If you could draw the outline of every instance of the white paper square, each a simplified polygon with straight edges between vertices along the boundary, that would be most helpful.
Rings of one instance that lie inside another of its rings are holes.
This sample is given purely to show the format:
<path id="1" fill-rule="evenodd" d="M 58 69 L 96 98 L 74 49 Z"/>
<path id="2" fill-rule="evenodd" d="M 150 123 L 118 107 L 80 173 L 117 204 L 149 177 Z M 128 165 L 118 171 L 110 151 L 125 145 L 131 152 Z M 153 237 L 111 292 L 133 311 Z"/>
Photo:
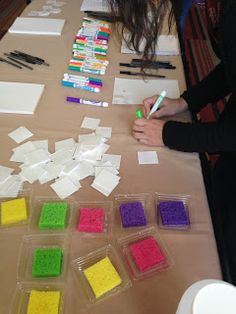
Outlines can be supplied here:
<path id="1" fill-rule="evenodd" d="M 50 186 L 56 193 L 61 199 L 63 199 L 69 196 L 75 192 L 78 191 L 79 187 L 76 186 L 71 180 L 66 177 L 65 177 L 61 179 L 50 185 Z"/>
<path id="2" fill-rule="evenodd" d="M 96 130 L 96 134 L 106 138 L 111 138 L 112 132 L 112 128 L 110 127 L 97 127 Z"/>
<path id="3" fill-rule="evenodd" d="M 8 134 L 9 137 L 13 139 L 16 143 L 20 143 L 27 139 L 28 138 L 34 135 L 32 134 L 34 133 L 32 133 L 25 127 L 22 126 L 13 131 Z"/>
<path id="4" fill-rule="evenodd" d="M 86 128 L 94 130 L 97 128 L 100 123 L 100 119 L 90 118 L 88 117 L 84 117 L 83 122 L 82 120 L 81 128 Z"/>
<path id="5" fill-rule="evenodd" d="M 48 151 L 46 151 L 43 149 L 37 149 L 25 155 L 25 159 L 26 163 L 27 163 L 33 166 L 36 166 L 40 164 L 49 162 L 50 161 L 50 157 Z"/>
<path id="6" fill-rule="evenodd" d="M 158 164 L 159 162 L 158 158 L 157 153 L 156 151 L 141 151 L 143 152 L 138 152 L 138 158 L 139 164 Z"/>
<path id="7" fill-rule="evenodd" d="M 42 167 L 38 166 L 34 167 L 27 167 L 23 169 L 20 173 L 20 176 L 25 180 L 31 183 L 31 184 L 35 182 L 37 180 L 42 176 L 43 176 L 46 171 Z"/>
<path id="8" fill-rule="evenodd" d="M 120 179 L 121 178 L 113 174 L 108 171 L 104 170 L 103 169 L 95 179 L 91 185 L 91 186 L 99 191 L 106 196 L 109 196 L 110 194 L 118 184 Z"/>
<path id="9" fill-rule="evenodd" d="M 108 154 L 104 154 L 102 160 L 102 162 L 110 161 L 113 166 L 117 169 L 119 170 L 120 169 L 121 155 Z"/>
<path id="10" fill-rule="evenodd" d="M 14 170 L 15 169 L 3 166 L 0 165 L 0 183 L 3 183 L 8 177 L 9 179 L 9 177 Z"/>
<path id="11" fill-rule="evenodd" d="M 62 149 L 66 149 L 71 150 L 75 149 L 75 140 L 72 138 L 67 138 L 69 139 L 65 139 L 60 141 L 55 142 L 55 151 Z"/>

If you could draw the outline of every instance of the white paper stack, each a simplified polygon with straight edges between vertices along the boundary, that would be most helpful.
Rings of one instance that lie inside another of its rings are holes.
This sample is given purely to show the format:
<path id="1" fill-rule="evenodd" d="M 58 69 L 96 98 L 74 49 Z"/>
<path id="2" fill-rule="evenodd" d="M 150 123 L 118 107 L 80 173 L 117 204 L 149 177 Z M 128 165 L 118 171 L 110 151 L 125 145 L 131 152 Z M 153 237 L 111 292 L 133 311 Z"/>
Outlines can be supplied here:
<path id="1" fill-rule="evenodd" d="M 11 33 L 16 34 L 25 34 L 44 35 L 55 35 L 60 36 L 65 23 L 65 19 L 52 19 L 48 18 L 28 17 L 17 17 L 15 21 L 9 29 L 8 31 Z"/>
<path id="2" fill-rule="evenodd" d="M 0 113 L 5 113 L 28 114 L 32 114 L 34 113 L 39 102 L 41 96 L 43 92 L 45 85 L 39 84 L 28 83 L 8 82 L 0 81 Z"/>
<path id="3" fill-rule="evenodd" d="M 110 10 L 106 0 L 83 0 L 80 10 L 81 11 L 85 11 L 102 12 L 110 12 Z"/>
<path id="4" fill-rule="evenodd" d="M 156 52 L 155 50 L 156 55 L 178 55 L 179 53 L 179 46 L 178 39 L 176 36 L 172 35 L 160 35 L 158 38 L 157 44 L 156 47 Z M 130 48 L 128 48 L 125 41 L 123 39 L 121 49 L 121 53 L 134 54 L 137 52 L 134 49 Z M 142 52 L 143 52 L 145 44 L 145 41 L 143 40 L 140 45 L 139 47 L 139 51 Z M 128 39 L 128 34 L 127 37 Z"/>

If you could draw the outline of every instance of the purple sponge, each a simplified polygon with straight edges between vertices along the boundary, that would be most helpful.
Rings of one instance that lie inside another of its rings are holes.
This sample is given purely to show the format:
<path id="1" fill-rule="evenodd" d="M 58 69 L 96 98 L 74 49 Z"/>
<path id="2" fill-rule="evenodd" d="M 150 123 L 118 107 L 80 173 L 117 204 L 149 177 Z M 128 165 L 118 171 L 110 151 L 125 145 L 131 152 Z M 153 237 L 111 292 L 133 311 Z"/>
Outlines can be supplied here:
<path id="1" fill-rule="evenodd" d="M 125 203 L 120 205 L 120 209 L 123 227 L 143 226 L 147 224 L 147 221 L 145 215 L 143 206 L 141 202 L 132 202 L 130 203 Z"/>
<path id="2" fill-rule="evenodd" d="M 189 224 L 189 219 L 183 202 L 181 201 L 163 201 L 159 203 L 159 209 L 162 222 L 163 225 L 184 226 L 190 225 Z"/>

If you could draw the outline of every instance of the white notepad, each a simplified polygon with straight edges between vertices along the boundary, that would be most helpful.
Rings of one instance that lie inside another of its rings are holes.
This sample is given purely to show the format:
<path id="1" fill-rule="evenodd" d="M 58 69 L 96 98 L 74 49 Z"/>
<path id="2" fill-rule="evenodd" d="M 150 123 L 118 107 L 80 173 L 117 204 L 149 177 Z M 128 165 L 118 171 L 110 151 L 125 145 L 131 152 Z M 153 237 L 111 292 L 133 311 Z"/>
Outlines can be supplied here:
<path id="1" fill-rule="evenodd" d="M 115 78 L 115 83 L 114 87 L 112 104 L 119 104 L 123 105 L 130 104 L 142 104 L 143 100 L 148 97 L 159 94 L 164 90 L 167 92 L 167 97 L 172 98 L 178 98 L 180 95 L 179 88 L 177 80 L 162 79 L 158 79 L 150 80 L 145 81 L 141 79 L 129 79 Z"/>
<path id="2" fill-rule="evenodd" d="M 158 55 L 178 55 L 179 53 L 179 45 L 177 37 L 173 35 L 160 35 L 158 38 L 155 54 Z M 137 52 L 133 49 L 129 49 L 126 44 L 124 40 L 123 39 L 121 49 L 121 53 L 134 54 Z M 140 52 L 142 52 L 144 49 L 145 42 L 143 41 L 142 41 L 139 47 Z"/>
<path id="3" fill-rule="evenodd" d="M 83 0 L 80 10 L 81 11 L 85 11 L 102 12 L 110 12 L 110 9 L 106 0 Z"/>
<path id="4" fill-rule="evenodd" d="M 20 34 L 24 34 L 45 35 L 56 35 L 60 36 L 62 32 L 62 31 L 65 21 L 64 19 L 56 19 L 44 18 L 32 17 L 34 18 L 26 17 L 18 17 L 9 29 L 8 31 L 11 33 Z"/>
<path id="5" fill-rule="evenodd" d="M 39 101 L 44 89 L 45 85 L 40 84 L 26 83 L 10 82 L 6 82 L 0 81 L 0 113 L 5 113 L 28 114 L 33 114 L 35 111 Z"/>

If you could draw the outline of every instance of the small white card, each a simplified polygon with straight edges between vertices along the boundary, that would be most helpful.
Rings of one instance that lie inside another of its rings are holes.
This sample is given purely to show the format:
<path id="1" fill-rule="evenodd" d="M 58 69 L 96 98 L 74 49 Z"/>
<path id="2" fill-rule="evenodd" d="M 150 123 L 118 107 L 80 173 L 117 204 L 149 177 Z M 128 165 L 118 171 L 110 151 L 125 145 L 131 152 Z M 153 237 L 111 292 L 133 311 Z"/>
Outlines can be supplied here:
<path id="1" fill-rule="evenodd" d="M 159 162 L 158 157 L 156 151 L 141 151 L 143 152 L 138 152 L 138 160 L 139 164 L 158 164 Z"/>
<path id="2" fill-rule="evenodd" d="M 32 133 L 25 127 L 22 126 L 13 131 L 8 134 L 9 137 L 13 139 L 16 143 L 20 143 L 27 139 L 28 138 L 34 135 L 32 134 L 34 133 Z"/>
<path id="3" fill-rule="evenodd" d="M 111 138 L 112 132 L 112 128 L 110 127 L 97 127 L 96 130 L 96 134 L 106 138 Z"/>
<path id="4" fill-rule="evenodd" d="M 96 119 L 87 117 L 84 117 L 83 122 L 82 120 L 81 128 L 85 128 L 95 130 L 98 126 L 100 123 L 100 119 Z"/>
<path id="5" fill-rule="evenodd" d="M 61 199 L 63 199 L 69 196 L 75 192 L 79 190 L 80 187 L 76 186 L 71 180 L 65 177 L 61 179 L 50 185 L 51 187 Z"/>

